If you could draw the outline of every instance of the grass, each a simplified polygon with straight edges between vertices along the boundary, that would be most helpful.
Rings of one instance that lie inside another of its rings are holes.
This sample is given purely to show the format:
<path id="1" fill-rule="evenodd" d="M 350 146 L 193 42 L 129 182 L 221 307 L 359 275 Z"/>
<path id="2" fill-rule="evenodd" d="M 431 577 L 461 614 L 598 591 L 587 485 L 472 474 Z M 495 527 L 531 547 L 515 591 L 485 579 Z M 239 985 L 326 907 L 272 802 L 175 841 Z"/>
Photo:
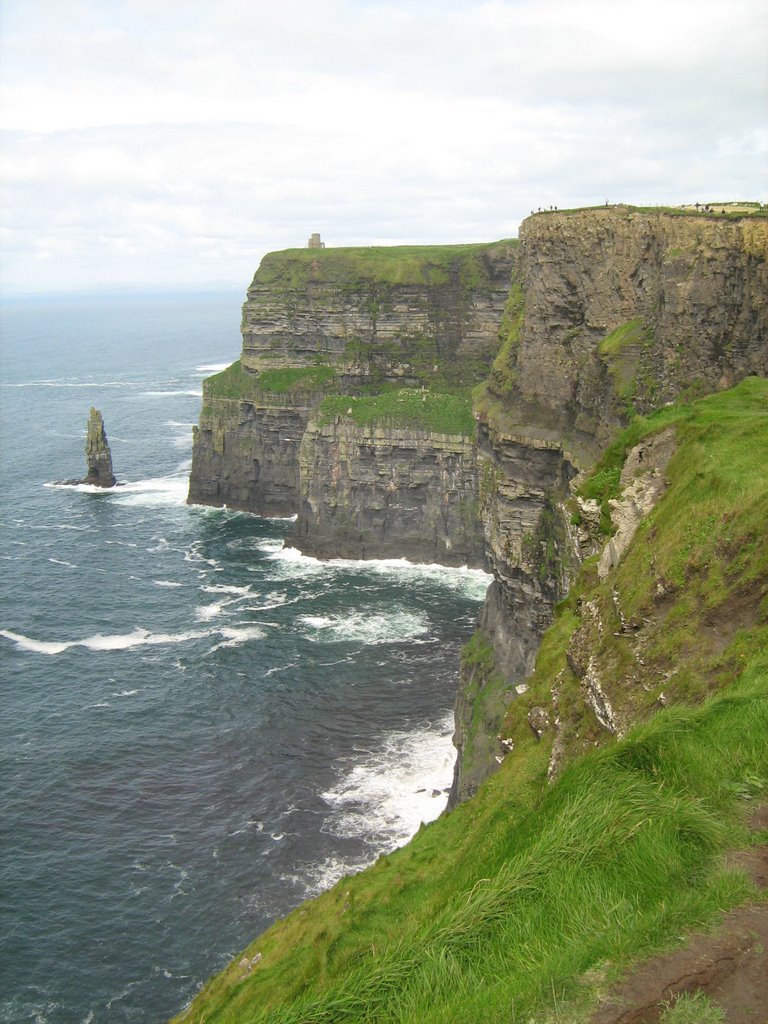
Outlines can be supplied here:
<path id="1" fill-rule="evenodd" d="M 683 993 L 665 1006 L 660 1018 L 660 1024 L 725 1024 L 726 1020 L 725 1012 L 705 994 L 699 990 L 693 993 Z"/>
<path id="2" fill-rule="evenodd" d="M 335 382 L 336 372 L 331 366 L 320 365 L 292 368 L 282 368 L 263 371 L 257 374 L 246 371 L 238 360 L 222 371 L 204 380 L 205 399 L 233 399 L 256 400 L 261 392 L 286 393 L 327 388 Z"/>
<path id="3" fill-rule="evenodd" d="M 515 281 L 512 286 L 503 312 L 499 330 L 500 347 L 489 374 L 487 385 L 495 394 L 503 396 L 510 392 L 517 378 L 516 359 L 520 333 L 524 322 L 524 296 L 522 286 Z"/>
<path id="4" fill-rule="evenodd" d="M 764 541 L 768 514 L 768 382 L 749 378 L 736 389 L 638 421 L 628 428 L 598 472 L 620 466 L 625 449 L 648 432 L 675 423 L 679 447 L 668 468 L 670 487 L 609 582 L 598 581 L 594 561 L 587 562 L 542 644 L 528 693 L 514 701 L 503 734 L 514 739 L 514 749 L 474 798 L 420 831 L 408 845 L 300 907 L 252 943 L 246 956 L 262 955 L 251 971 L 234 964 L 211 982 L 179 1020 L 220 1024 L 289 1024 L 303 1022 L 422 1024 L 578 1020 L 590 1007 L 597 984 L 605 985 L 633 961 L 675 944 L 685 931 L 716 921 L 721 912 L 756 895 L 744 875 L 721 868 L 723 851 L 750 843 L 743 823 L 752 804 L 768 792 L 768 555 Z M 634 702 L 635 718 L 647 715 L 662 685 L 673 701 L 617 742 L 595 726 L 567 657 L 589 604 L 597 608 L 605 625 L 584 638 L 612 698 Z M 553 733 L 536 738 L 525 721 L 529 706 L 550 701 L 553 684 L 559 687 L 558 709 L 568 756 L 555 783 L 546 784 Z M 492 654 L 479 636 L 463 654 L 468 667 L 493 673 Z M 644 634 L 643 665 L 632 661 L 633 641 Z M 731 623 L 728 637 L 712 631 L 711 622 Z M 618 601 L 630 626 L 623 629 L 613 603 Z M 660 579 L 671 587 L 658 597 Z"/>
<path id="5" fill-rule="evenodd" d="M 205 400 L 214 399 L 253 399 L 258 393 L 259 388 L 257 375 L 246 372 L 243 368 L 239 359 L 224 370 L 206 379 L 203 383 L 204 396 Z"/>
<path id="6" fill-rule="evenodd" d="M 476 426 L 468 393 L 446 394 L 410 388 L 401 388 L 370 396 L 329 396 L 324 399 L 320 407 L 321 422 L 330 422 L 339 417 L 350 420 L 359 426 L 374 426 L 398 429 L 415 429 L 444 434 L 474 437 Z"/>
<path id="7" fill-rule="evenodd" d="M 662 692 L 666 701 L 700 701 L 715 689 L 728 685 L 755 650 L 768 649 L 768 546 L 764 543 L 768 518 L 768 381 L 750 377 L 734 389 L 633 421 L 606 453 L 582 491 L 605 502 L 617 493 L 623 454 L 643 437 L 673 423 L 678 447 L 665 472 L 671 486 L 640 526 L 631 549 L 604 582 L 597 578 L 595 559 L 585 564 L 575 587 L 559 609 L 552 630 L 544 638 L 528 694 L 510 708 L 503 731 L 517 739 L 525 736 L 524 714 L 527 707 L 550 700 L 549 687 L 557 676 L 559 691 L 560 741 L 568 758 L 605 739 L 592 714 L 585 712 L 582 683 L 574 668 L 588 656 L 609 701 L 621 721 L 636 721 L 654 712 Z"/>
<path id="8" fill-rule="evenodd" d="M 257 381 L 260 390 L 275 393 L 290 393 L 299 391 L 324 389 L 336 382 L 336 370 L 328 365 L 317 365 L 313 366 L 294 368 L 284 368 L 262 371 L 258 374 Z"/>
<path id="9" fill-rule="evenodd" d="M 455 245 L 347 247 L 316 249 L 291 249 L 269 254 L 261 261 L 257 279 L 261 286 L 304 289 L 312 283 L 333 284 L 350 289 L 374 283 L 378 286 L 429 285 L 450 285 L 473 290 L 491 285 L 492 276 L 485 257 L 496 249 L 507 249 L 516 244 L 516 240 L 503 240 L 498 242 Z"/>
<path id="10" fill-rule="evenodd" d="M 605 337 L 599 344 L 599 351 L 602 356 L 617 356 L 631 345 L 644 343 L 647 337 L 647 333 L 642 318 L 636 318 L 621 325 Z"/>

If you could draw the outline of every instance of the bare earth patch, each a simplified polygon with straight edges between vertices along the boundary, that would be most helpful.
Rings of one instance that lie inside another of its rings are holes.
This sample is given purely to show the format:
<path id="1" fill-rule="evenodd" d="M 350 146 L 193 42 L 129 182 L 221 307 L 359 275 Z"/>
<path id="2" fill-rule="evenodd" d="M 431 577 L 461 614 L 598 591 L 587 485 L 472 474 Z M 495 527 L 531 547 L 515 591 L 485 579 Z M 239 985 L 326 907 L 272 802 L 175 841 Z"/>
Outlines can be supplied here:
<path id="1" fill-rule="evenodd" d="M 590 1019 L 590 1024 L 658 1024 L 665 1003 L 682 994 L 701 990 L 725 1011 L 728 1024 L 768 1024 L 768 905 L 762 903 L 739 908 L 729 913 L 715 932 L 693 934 L 684 947 L 646 961 L 630 974 L 603 999 L 600 1007 Z M 745 870 L 759 889 L 768 888 L 768 845 L 734 853 L 727 864 Z M 768 805 L 756 812 L 751 822 L 753 829 L 765 829 L 768 825 Z"/>

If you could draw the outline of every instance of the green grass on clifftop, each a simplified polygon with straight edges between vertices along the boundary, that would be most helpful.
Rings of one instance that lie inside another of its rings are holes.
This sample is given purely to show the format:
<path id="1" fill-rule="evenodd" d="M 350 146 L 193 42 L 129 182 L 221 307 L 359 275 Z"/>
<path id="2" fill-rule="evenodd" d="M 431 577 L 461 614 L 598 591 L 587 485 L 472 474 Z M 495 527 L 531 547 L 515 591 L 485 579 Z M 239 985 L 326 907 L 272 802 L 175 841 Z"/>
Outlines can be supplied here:
<path id="1" fill-rule="evenodd" d="M 305 289 L 309 283 L 336 284 L 342 287 L 354 287 L 356 282 L 372 282 L 379 286 L 396 285 L 451 285 L 472 289 L 489 286 L 492 280 L 484 257 L 495 249 L 505 249 L 517 243 L 515 239 L 496 242 L 455 245 L 346 247 L 318 249 L 291 249 L 268 254 L 262 261 L 257 274 L 257 281 L 264 286 Z"/>
<path id="2" fill-rule="evenodd" d="M 633 425 L 638 435 L 675 421 L 678 447 L 668 469 L 670 485 L 612 578 L 598 581 L 593 561 L 587 562 L 542 645 L 528 691 L 513 703 L 506 728 L 515 748 L 473 799 L 420 831 L 409 844 L 280 920 L 206 987 L 178 1021 L 212 1024 L 391 1024 L 578 1024 L 599 992 L 628 964 L 665 946 L 742 900 L 758 898 L 745 876 L 724 866 L 724 850 L 768 840 L 764 832 L 750 837 L 743 824 L 750 809 L 768 793 L 768 552 L 768 382 L 750 378 L 735 389 Z M 610 692 L 652 700 L 663 686 L 672 704 L 657 712 L 638 706 L 649 718 L 619 742 L 595 726 L 574 676 L 568 683 L 567 650 L 593 607 L 606 618 L 604 628 L 584 638 Z M 538 741 L 525 721 L 527 707 L 550 700 L 553 685 L 560 686 L 560 713 L 569 753 L 552 785 L 546 781 L 553 739 L 551 729 Z M 643 665 L 629 663 L 627 652 L 639 639 Z M 623 625 L 613 603 L 624 609 Z"/>

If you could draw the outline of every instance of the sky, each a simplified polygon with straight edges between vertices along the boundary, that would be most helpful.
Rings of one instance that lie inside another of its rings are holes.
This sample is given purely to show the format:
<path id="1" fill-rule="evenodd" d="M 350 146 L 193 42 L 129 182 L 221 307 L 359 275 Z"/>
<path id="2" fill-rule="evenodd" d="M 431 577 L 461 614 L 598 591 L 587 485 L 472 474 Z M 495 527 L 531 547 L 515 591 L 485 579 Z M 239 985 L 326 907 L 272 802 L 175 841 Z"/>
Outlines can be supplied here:
<path id="1" fill-rule="evenodd" d="M 486 241 L 513 236 L 532 209 L 623 202 L 645 205 L 746 199 L 768 201 L 768 5 L 762 0 L 247 0 L 3 0 L 0 15 L 0 183 L 2 198 L 0 288 L 6 294 L 124 288 L 246 288 L 264 253 L 305 244 L 311 232 L 320 231 L 328 246 Z"/>

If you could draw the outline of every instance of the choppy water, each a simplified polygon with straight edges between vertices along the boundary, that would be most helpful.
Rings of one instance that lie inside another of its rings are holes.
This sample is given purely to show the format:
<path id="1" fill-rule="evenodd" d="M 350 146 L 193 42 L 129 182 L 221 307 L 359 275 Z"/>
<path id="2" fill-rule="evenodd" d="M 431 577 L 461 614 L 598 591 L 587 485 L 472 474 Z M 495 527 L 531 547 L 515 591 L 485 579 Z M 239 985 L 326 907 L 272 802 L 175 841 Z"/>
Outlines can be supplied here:
<path id="1" fill-rule="evenodd" d="M 7 1022 L 161 1021 L 180 1009 L 202 983 L 263 928 L 303 899 L 401 842 L 442 809 L 452 770 L 451 717 L 459 646 L 467 639 L 489 579 L 483 573 L 385 562 L 318 562 L 282 545 L 290 523 L 185 505 L 192 423 L 198 416 L 202 378 L 238 356 L 240 294 L 32 299 L 5 303 L 2 316 L 2 507 L 0 616 L 2 843 L 0 850 L 0 1019 Z M 110 491 L 50 484 L 84 474 L 84 428 L 91 404 L 103 411 L 120 486 Z"/>

